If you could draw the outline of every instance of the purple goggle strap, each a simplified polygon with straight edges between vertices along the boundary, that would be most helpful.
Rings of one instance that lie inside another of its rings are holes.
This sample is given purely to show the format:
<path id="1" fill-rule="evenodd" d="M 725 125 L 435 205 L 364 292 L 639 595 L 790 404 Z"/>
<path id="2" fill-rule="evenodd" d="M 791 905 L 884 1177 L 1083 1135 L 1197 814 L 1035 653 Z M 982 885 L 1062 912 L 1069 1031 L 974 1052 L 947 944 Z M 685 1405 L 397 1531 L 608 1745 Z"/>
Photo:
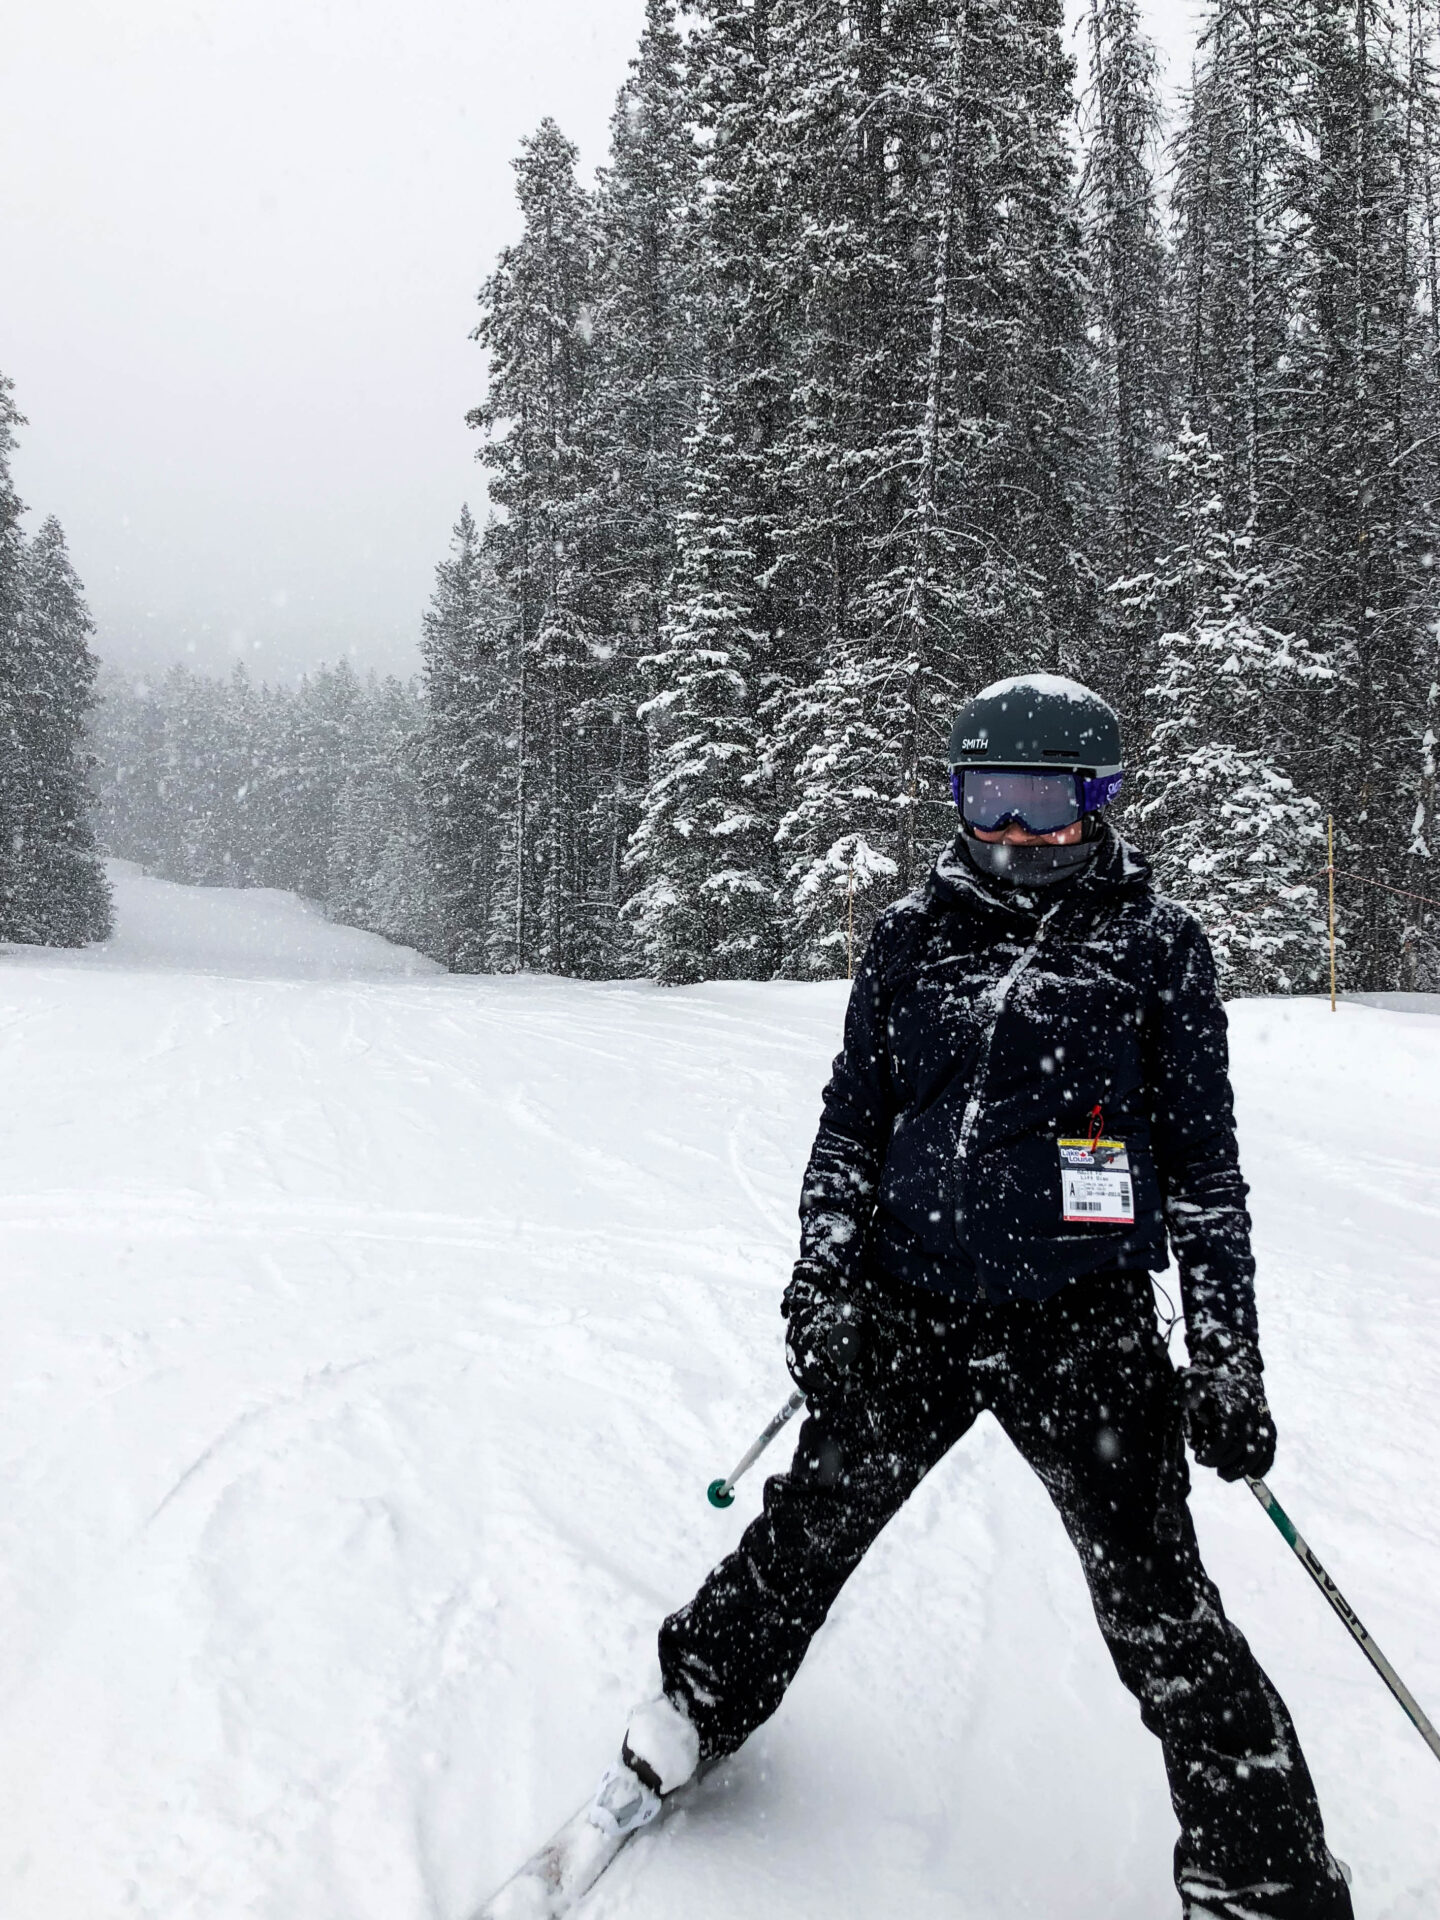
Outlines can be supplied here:
<path id="1" fill-rule="evenodd" d="M 1075 776 L 1081 815 L 1096 811 L 1112 802 L 1120 791 L 1124 776 L 1123 770 L 1091 778 Z M 962 808 L 962 771 L 952 768 L 951 777 L 952 794 L 957 808 Z"/>
<path id="2" fill-rule="evenodd" d="M 1122 770 L 1092 778 L 1079 779 L 1081 812 L 1087 814 L 1096 811 L 1111 803 L 1119 793 L 1124 777 Z"/>

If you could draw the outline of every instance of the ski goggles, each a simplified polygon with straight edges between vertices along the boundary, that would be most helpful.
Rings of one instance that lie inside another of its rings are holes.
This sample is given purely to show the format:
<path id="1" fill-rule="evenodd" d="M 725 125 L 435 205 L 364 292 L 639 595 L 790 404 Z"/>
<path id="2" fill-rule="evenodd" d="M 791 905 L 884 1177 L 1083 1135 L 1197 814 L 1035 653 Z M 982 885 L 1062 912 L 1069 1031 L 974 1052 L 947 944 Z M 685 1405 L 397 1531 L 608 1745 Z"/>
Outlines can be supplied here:
<path id="1" fill-rule="evenodd" d="M 952 793 L 966 823 L 983 831 L 998 831 L 1013 823 L 1032 835 L 1057 832 L 1113 801 L 1120 788 L 1124 773 L 1117 771 L 1090 777 L 1075 773 L 980 767 L 951 770 Z"/>

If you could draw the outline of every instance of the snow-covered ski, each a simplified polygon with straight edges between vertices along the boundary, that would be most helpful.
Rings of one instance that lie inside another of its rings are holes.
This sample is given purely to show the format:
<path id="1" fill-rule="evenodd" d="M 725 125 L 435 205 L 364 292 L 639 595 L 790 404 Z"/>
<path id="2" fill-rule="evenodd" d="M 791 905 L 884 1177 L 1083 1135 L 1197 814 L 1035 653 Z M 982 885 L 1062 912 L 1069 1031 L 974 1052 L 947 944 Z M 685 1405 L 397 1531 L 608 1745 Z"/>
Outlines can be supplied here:
<path id="1" fill-rule="evenodd" d="M 635 1783 L 624 1767 L 616 1766 L 607 1773 L 596 1795 L 563 1824 L 473 1916 L 471 1920 L 558 1920 L 569 1913 L 598 1880 L 631 1838 L 645 1826 L 656 1823 L 673 1804 L 688 1799 L 688 1789 L 683 1787 L 663 1801 L 650 1797 L 654 1810 L 630 1825 L 633 1809 L 627 1803 Z"/>
<path id="2" fill-rule="evenodd" d="M 473 1920 L 552 1920 L 569 1913 L 612 1862 L 633 1834 L 604 1832 L 592 1819 L 593 1803 L 587 1802 L 477 1911 Z"/>

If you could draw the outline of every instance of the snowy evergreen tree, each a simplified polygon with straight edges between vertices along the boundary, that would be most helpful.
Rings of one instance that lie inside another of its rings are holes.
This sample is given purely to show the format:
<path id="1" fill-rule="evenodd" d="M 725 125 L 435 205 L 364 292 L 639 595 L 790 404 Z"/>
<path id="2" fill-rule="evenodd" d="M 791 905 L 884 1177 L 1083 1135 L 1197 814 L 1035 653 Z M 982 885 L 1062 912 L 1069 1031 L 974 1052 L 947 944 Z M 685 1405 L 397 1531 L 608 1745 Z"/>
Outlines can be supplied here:
<path id="1" fill-rule="evenodd" d="M 50 516 L 24 549 L 21 572 L 19 746 L 23 786 L 10 825 L 15 866 L 2 917 L 10 938 L 55 946 L 78 946 L 106 938 L 110 930 L 110 894 L 94 843 L 85 718 L 92 701 L 96 666 L 88 641 L 94 629 L 57 520 Z"/>
<path id="2" fill-rule="evenodd" d="M 1405 916 L 1397 978 L 1402 992 L 1440 989 L 1440 946 L 1433 931 L 1440 925 L 1440 909 L 1436 892 L 1437 762 L 1440 758 L 1440 621 L 1435 622 L 1435 647 L 1425 704 L 1414 812 L 1409 843 L 1411 886 L 1406 889 Z"/>
<path id="3" fill-rule="evenodd" d="M 584 567 L 562 567 L 535 643 L 530 673 L 533 693 L 530 755 L 545 802 L 533 816 L 536 861 L 543 882 L 538 925 L 538 957 L 546 970 L 580 976 L 604 975 L 613 956 L 613 916 L 620 906 L 600 891 L 609 875 L 603 819 L 615 795 L 598 762 L 617 748 L 603 696 L 605 671 L 613 659 L 612 645 L 585 619 Z"/>
<path id="4" fill-rule="evenodd" d="M 1156 580 L 1163 604 L 1178 612 L 1186 624 L 1161 635 L 1149 730 L 1150 748 L 1137 776 L 1136 822 L 1150 852 L 1160 890 L 1194 908 L 1209 934 L 1225 988 L 1232 993 L 1296 992 L 1318 984 L 1324 967 L 1324 922 L 1314 875 L 1326 860 L 1324 817 L 1315 799 L 1299 792 L 1271 745 L 1271 717 L 1300 684 L 1324 677 L 1301 641 L 1269 628 L 1255 615 L 1268 586 L 1246 533 L 1237 534 L 1226 518 L 1223 459 L 1184 422 L 1171 460 L 1181 543 Z"/>
<path id="5" fill-rule="evenodd" d="M 612 119 L 610 159 L 600 177 L 596 211 L 596 293 L 590 411 L 598 515 L 603 523 L 607 590 L 614 604 L 610 626 L 633 642 L 632 655 L 653 650 L 664 615 L 675 564 L 676 521 L 684 498 L 686 445 L 694 428 L 700 388 L 704 292 L 699 257 L 700 159 L 695 130 L 690 123 L 683 47 L 672 0 L 647 0 L 645 31 Z"/>
<path id="6" fill-rule="evenodd" d="M 699 261 L 707 296 L 703 312 L 704 399 L 686 453 L 686 492 L 677 532 L 678 560 L 659 648 L 646 662 L 649 781 L 625 861 L 634 891 L 626 914 L 650 970 L 669 982 L 708 977 L 768 977 L 777 964 L 776 800 L 766 725 L 785 695 L 787 643 L 776 546 L 775 445 L 788 396 L 768 267 L 778 212 L 774 173 L 778 104 L 772 68 L 773 0 L 704 0 L 690 48 L 690 90 L 696 119 L 705 139 L 703 221 Z"/>
<path id="7" fill-rule="evenodd" d="M 940 7 L 795 12 L 784 81 L 797 129 L 784 172 L 786 201 L 801 207 L 789 306 L 801 319 L 791 353 L 804 406 L 783 445 L 788 517 L 774 544 L 804 560 L 791 571 L 812 587 L 799 624 L 818 639 L 808 688 L 789 700 L 773 754 L 789 789 L 779 831 L 787 857 L 789 968 L 838 967 L 848 946 L 852 887 L 834 885 L 840 840 L 853 845 L 862 934 L 887 893 L 913 884 L 953 827 L 942 751 L 960 693 L 1005 671 L 1076 663 L 1089 622 L 1087 579 L 1075 551 L 1087 374 L 1082 266 L 1066 125 L 1073 107 L 1058 7 L 966 3 Z"/>
<path id="8" fill-rule="evenodd" d="M 775 450 L 783 509 L 774 539 L 791 586 L 792 665 L 781 699 L 772 703 L 771 755 L 782 790 L 777 839 L 783 864 L 783 970 L 801 976 L 842 973 L 913 857 L 916 771 L 910 754 L 916 665 L 901 621 L 873 587 L 893 567 L 914 490 L 914 444 L 933 318 L 922 268 L 935 252 L 933 192 L 936 64 L 948 42 L 920 9 L 837 5 L 781 7 L 774 36 L 779 86 L 787 99 L 786 139 L 777 157 L 780 202 L 799 213 L 777 237 L 795 401 Z"/>
<path id="9" fill-rule="evenodd" d="M 498 970 L 517 963 L 514 948 L 519 872 L 515 856 L 520 803 L 514 733 L 516 698 L 512 605 L 499 586 L 468 506 L 455 527 L 450 554 L 437 568 L 435 593 L 424 618 L 422 643 L 426 713 L 423 736 L 417 750 L 420 781 L 428 811 L 447 963 L 458 972 Z"/>
<path id="10" fill-rule="evenodd" d="M 97 676 L 96 705 L 90 720 L 90 747 L 95 760 L 96 842 L 109 854 L 157 872 L 164 868 L 172 823 L 163 788 L 162 761 L 168 716 L 147 681 L 103 666 Z"/>
<path id="11" fill-rule="evenodd" d="M 440 957 L 448 947 L 434 878 L 435 860 L 417 762 L 427 714 L 418 691 L 391 678 L 371 688 L 357 715 L 357 739 L 349 756 L 349 771 L 336 803 L 336 828 L 330 851 L 325 907 L 331 919 L 374 931 L 394 941 Z"/>
<path id="12" fill-rule="evenodd" d="M 1090 288 L 1089 309 L 1095 385 L 1088 469 L 1087 525 L 1094 531 L 1090 562 L 1105 589 L 1098 610 L 1099 629 L 1090 669 L 1121 716 L 1124 738 L 1141 754 L 1147 715 L 1144 697 L 1154 663 L 1154 629 L 1123 583 L 1149 570 L 1165 543 L 1165 453 L 1174 437 L 1175 374 L 1172 268 L 1155 170 L 1162 120 L 1156 54 L 1141 25 L 1137 0 L 1089 0 L 1090 73 L 1083 109 L 1084 159 L 1081 200 Z"/>
<path id="13" fill-rule="evenodd" d="M 23 583 L 24 547 L 21 517 L 24 508 L 11 479 L 10 458 L 15 442 L 15 428 L 24 422 L 13 401 L 13 383 L 0 374 L 0 938 L 12 939 L 12 904 L 21 892 L 25 758 L 23 746 L 26 677 L 23 626 Z"/>
<path id="14" fill-rule="evenodd" d="M 110 893 L 95 849 L 84 730 L 97 667 L 88 643 L 93 627 L 58 521 L 51 517 L 28 542 L 20 526 L 22 507 L 11 481 L 9 460 L 20 418 L 13 404 L 11 383 L 0 377 L 0 940 L 52 946 L 77 946 L 105 938 L 110 930 Z"/>
<path id="15" fill-rule="evenodd" d="M 1426 500 L 1426 483 L 1434 476 L 1433 458 L 1411 476 L 1410 495 L 1430 525 L 1417 527 L 1413 550 L 1418 572 L 1417 616 L 1428 631 L 1421 646 L 1417 684 L 1424 692 L 1419 744 L 1410 751 L 1416 786 L 1408 846 L 1409 862 L 1397 982 L 1403 991 L 1440 988 L 1440 913 L 1424 898 L 1440 896 L 1440 845 L 1437 841 L 1436 792 L 1437 744 L 1440 740 L 1440 594 L 1432 508 Z M 1413 418 L 1432 451 L 1440 434 L 1440 11 L 1433 0 L 1410 0 L 1406 21 L 1406 165 L 1410 223 L 1410 251 L 1419 284 L 1417 357 L 1423 376 Z"/>
<path id="16" fill-rule="evenodd" d="M 1412 869 L 1406 855 L 1435 609 L 1433 572 L 1422 563 L 1434 548 L 1436 499 L 1440 497 L 1434 351 L 1420 314 L 1420 264 L 1414 246 L 1418 195 L 1415 115 L 1408 106 L 1403 31 L 1388 0 L 1355 0 L 1319 8 L 1307 115 L 1315 137 L 1315 163 L 1308 196 L 1314 325 L 1297 370 L 1305 404 L 1294 539 L 1298 553 L 1296 615 L 1334 659 L 1340 695 L 1336 723 L 1317 736 L 1313 750 L 1335 818 L 1339 865 L 1370 885 L 1347 881 L 1340 887 L 1349 984 L 1372 988 L 1394 987 L 1407 910 L 1399 893 Z"/>
<path id="17" fill-rule="evenodd" d="M 629 922 L 620 916 L 627 883 L 624 857 L 647 786 L 648 733 L 638 713 L 645 689 L 639 662 L 655 654 L 675 573 L 677 520 L 684 496 L 686 445 L 694 429 L 700 387 L 704 298 L 699 260 L 700 160 L 696 132 L 691 123 L 684 49 L 671 0 L 647 0 L 645 29 L 612 118 L 610 159 L 599 180 L 596 213 L 596 304 L 589 406 L 603 626 L 609 651 L 581 721 L 597 759 L 591 800 L 592 872 L 593 943 L 604 971 L 626 971 L 630 965 Z"/>
<path id="18" fill-rule="evenodd" d="M 475 335 L 490 353 L 486 399 L 469 417 L 487 436 L 480 455 L 489 471 L 491 500 L 504 511 L 487 537 L 487 553 L 516 611 L 516 788 L 514 818 L 514 966 L 569 972 L 603 972 L 619 902 L 597 923 L 592 909 L 607 866 L 595 827 L 598 795 L 613 799 L 617 730 L 588 725 L 616 652 L 606 619 L 604 533 L 598 518 L 591 421 L 594 314 L 594 205 L 575 179 L 576 149 L 548 119 L 523 145 L 515 170 L 524 231 L 482 289 L 482 319 Z"/>
<path id="19" fill-rule="evenodd" d="M 227 758 L 219 749 L 217 717 L 223 695 L 220 688 L 176 665 L 165 675 L 159 692 L 168 710 L 156 780 L 167 823 L 163 876 L 189 884 L 245 884 L 243 869 L 226 859 L 230 796 L 221 772 Z"/>
<path id="20" fill-rule="evenodd" d="M 328 888 L 330 853 L 339 826 L 339 801 L 355 768 L 365 702 L 364 690 L 352 666 L 343 659 L 334 667 L 323 666 L 303 677 L 296 690 L 273 708 L 270 755 L 263 768 L 268 826 L 265 865 L 267 883 L 323 902 Z M 210 755 L 214 778 L 234 761 L 221 754 L 227 703 L 222 698 L 212 703 Z M 222 804 L 228 803 L 233 788 L 224 780 Z"/>
<path id="21" fill-rule="evenodd" d="M 755 797 L 763 766 L 754 681 L 757 636 L 746 624 L 753 607 L 752 554 L 737 516 L 727 514 L 726 478 L 733 470 L 733 448 L 719 426 L 718 411 L 706 401 L 691 451 L 691 502 L 679 520 L 680 565 L 673 602 L 659 652 L 644 663 L 655 689 L 641 710 L 650 729 L 650 784 L 627 859 L 639 882 L 629 908 L 649 974 L 670 985 L 709 978 L 766 978 L 775 970 L 773 832 L 763 799 Z"/>
<path id="22" fill-rule="evenodd" d="M 1307 281 L 1307 259 L 1297 242 L 1305 178 L 1307 130 L 1300 99 L 1314 51 L 1307 0 L 1215 0 L 1200 32 L 1200 55 L 1175 152 L 1175 210 L 1178 233 L 1179 323 L 1184 409 L 1223 460 L 1227 513 L 1254 538 L 1265 538 L 1282 512 L 1294 459 L 1295 397 L 1289 379 L 1295 327 Z"/>
<path id="23" fill-rule="evenodd" d="M 1434 332 L 1427 318 L 1434 103 L 1424 6 L 1399 11 L 1386 0 L 1260 1 L 1212 12 L 1180 152 L 1181 268 L 1185 293 L 1187 402 L 1225 460 L 1227 508 L 1264 568 L 1268 624 L 1304 635 L 1336 671 L 1326 700 L 1280 699 L 1268 720 L 1271 744 L 1304 787 L 1322 797 L 1336 819 L 1348 977 L 1353 986 L 1395 985 L 1407 914 L 1401 899 L 1422 754 L 1433 603 L 1434 503 L 1438 495 Z"/>
<path id="24" fill-rule="evenodd" d="M 1137 571 L 1152 552 L 1164 495 L 1163 446 L 1173 430 L 1170 266 L 1154 163 L 1159 147 L 1162 117 L 1156 54 L 1141 25 L 1137 0 L 1090 0 L 1090 85 L 1085 105 L 1085 159 L 1080 189 L 1100 384 L 1097 416 L 1107 476 L 1105 506 L 1112 525 L 1107 544 L 1119 571 Z"/>

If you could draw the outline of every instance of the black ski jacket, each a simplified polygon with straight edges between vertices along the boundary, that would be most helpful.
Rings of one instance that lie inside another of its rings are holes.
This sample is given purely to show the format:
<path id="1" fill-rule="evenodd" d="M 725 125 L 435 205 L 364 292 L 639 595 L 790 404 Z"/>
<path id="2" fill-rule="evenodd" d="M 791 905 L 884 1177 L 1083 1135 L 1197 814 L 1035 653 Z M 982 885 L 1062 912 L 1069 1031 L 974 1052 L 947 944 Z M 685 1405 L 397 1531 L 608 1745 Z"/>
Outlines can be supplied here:
<path id="1" fill-rule="evenodd" d="M 1106 825 L 1089 867 L 1049 893 L 1020 895 L 979 875 L 958 841 L 939 858 L 926 887 L 882 914 L 857 974 L 802 1193 L 801 1270 L 826 1291 L 850 1295 L 888 1280 L 962 1297 L 1045 1299 L 1074 1278 L 1103 1268 L 1162 1269 L 1168 1265 L 1167 1230 L 1177 1252 L 1192 1355 L 1218 1333 L 1256 1339 L 1253 1266 L 1228 1075 L 1226 1025 L 1207 937 L 1191 913 L 1153 893 L 1147 861 Z M 1120 1226 L 1063 1220 L 1058 1138 L 1085 1135 L 1098 1103 L 1106 1136 L 1126 1141 L 1133 1178 L 1135 1222 Z"/>

